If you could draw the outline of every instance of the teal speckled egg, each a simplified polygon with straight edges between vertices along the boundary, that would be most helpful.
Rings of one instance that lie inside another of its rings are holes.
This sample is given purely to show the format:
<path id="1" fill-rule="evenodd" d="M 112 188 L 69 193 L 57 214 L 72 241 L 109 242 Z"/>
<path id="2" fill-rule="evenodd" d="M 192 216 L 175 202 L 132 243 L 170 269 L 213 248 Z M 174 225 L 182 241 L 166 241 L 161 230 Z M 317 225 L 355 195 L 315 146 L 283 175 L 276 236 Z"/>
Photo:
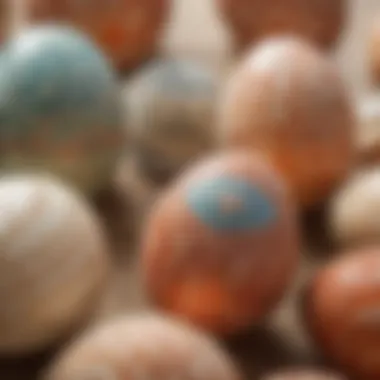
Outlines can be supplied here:
<path id="1" fill-rule="evenodd" d="M 66 179 L 87 193 L 96 191 L 106 185 L 112 174 L 115 163 L 124 145 L 123 132 L 121 126 L 122 121 L 117 82 L 113 72 L 108 62 L 89 40 L 73 29 L 59 26 L 43 26 L 24 31 L 7 44 L 0 58 L 0 170 L 48 170 Z"/>

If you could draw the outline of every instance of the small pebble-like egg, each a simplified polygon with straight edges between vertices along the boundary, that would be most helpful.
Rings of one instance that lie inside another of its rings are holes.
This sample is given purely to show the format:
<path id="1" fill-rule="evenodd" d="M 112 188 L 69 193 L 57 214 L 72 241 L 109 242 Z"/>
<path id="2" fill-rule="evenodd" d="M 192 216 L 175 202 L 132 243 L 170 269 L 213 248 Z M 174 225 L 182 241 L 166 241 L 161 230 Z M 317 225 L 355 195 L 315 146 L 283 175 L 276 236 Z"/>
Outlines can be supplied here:
<path id="1" fill-rule="evenodd" d="M 288 182 L 299 202 L 307 208 L 323 201 L 348 172 L 355 157 L 354 131 L 356 119 L 350 97 L 334 63 L 311 46 L 298 39 L 286 37 L 279 37 L 264 41 L 251 51 L 232 76 L 221 98 L 218 125 L 220 137 L 223 145 L 229 147 L 244 147 L 261 152 L 269 158 Z"/>
<path id="2" fill-rule="evenodd" d="M 380 171 L 377 167 L 355 172 L 335 195 L 331 201 L 329 213 L 329 222 L 333 239 L 342 246 L 367 245 L 380 242 Z"/>
<path id="3" fill-rule="evenodd" d="M 211 71 L 201 65 L 188 60 L 176 59 L 161 59 L 151 64 L 127 84 L 124 96 L 128 124 L 135 147 L 135 156 L 142 172 L 153 179 L 164 181 L 172 178 L 193 160 L 204 154 L 213 147 L 214 139 L 213 118 L 218 89 L 218 83 L 217 76 Z"/>
<path id="4" fill-rule="evenodd" d="M 360 101 L 358 105 L 358 123 L 356 137 L 357 150 L 358 160 L 360 165 L 370 165 L 380 163 L 380 96 L 375 95 Z"/>
<path id="5" fill-rule="evenodd" d="M 380 307 L 380 247 L 366 248 L 359 248 L 354 251 L 346 252 L 318 272 L 308 288 L 305 299 L 305 315 L 311 335 L 326 357 L 357 378 L 371 380 L 380 379 L 380 331 L 379 327 Z"/>
<path id="6" fill-rule="evenodd" d="M 203 160 L 188 170 L 159 197 L 148 218 L 142 241 L 142 262 L 146 289 L 150 298 L 158 307 L 188 320 L 214 333 L 225 335 L 234 334 L 260 322 L 280 301 L 292 279 L 298 266 L 299 252 L 299 227 L 293 202 L 283 182 L 270 165 L 259 157 L 247 152 L 234 151 L 221 153 Z"/>
<path id="7" fill-rule="evenodd" d="M 40 0 L 29 0 L 29 17 L 32 22 L 38 23 L 55 21 L 68 23 L 82 31 L 92 38 L 104 52 L 119 70 L 132 70 L 158 52 L 161 38 L 170 14 L 171 0 Z"/>
<path id="8" fill-rule="evenodd" d="M 34 175 L 4 175 L 0 180 L 0 305 L 0 354 L 5 355 L 17 355 L 42 350 L 67 334 L 90 313 L 93 306 L 101 293 L 108 270 L 108 261 L 107 248 L 102 228 L 91 209 L 72 189 L 50 176 Z"/>
<path id="9" fill-rule="evenodd" d="M 181 322 L 165 316 L 150 315 L 119 317 L 104 323 L 87 332 L 59 355 L 57 359 L 47 371 L 44 380 L 119 380 L 180 379 L 203 380 L 237 380 L 241 378 L 237 369 L 229 357 L 214 340 L 203 333 Z"/>
<path id="10" fill-rule="evenodd" d="M 266 37 L 276 35 L 290 34 L 302 37 L 324 49 L 332 49 L 340 36 L 345 23 L 346 16 L 347 0 L 307 0 L 309 1 L 290 0 L 216 0 L 221 15 L 231 32 L 239 49 L 246 49 L 249 45 L 253 44 Z"/>
<path id="11" fill-rule="evenodd" d="M 99 51 L 83 36 L 70 28 L 55 26 L 42 26 L 25 30 L 11 40 L 0 57 L 0 166 L 5 170 L 43 169 L 53 172 L 86 192 L 91 193 L 107 186 L 113 174 L 114 166 L 125 145 L 119 89 L 113 72 Z"/>
<path id="12" fill-rule="evenodd" d="M 371 80 L 374 85 L 377 86 L 380 84 L 380 24 L 379 19 L 380 15 L 377 15 L 373 24 L 370 30 L 368 48 L 368 56 L 367 60 L 370 77 Z"/>
<path id="13" fill-rule="evenodd" d="M 310 369 L 304 368 L 302 369 L 288 369 L 281 371 L 276 372 L 270 375 L 264 376 L 261 380 L 347 380 L 346 376 L 337 373 L 329 370 L 315 369 Z"/>

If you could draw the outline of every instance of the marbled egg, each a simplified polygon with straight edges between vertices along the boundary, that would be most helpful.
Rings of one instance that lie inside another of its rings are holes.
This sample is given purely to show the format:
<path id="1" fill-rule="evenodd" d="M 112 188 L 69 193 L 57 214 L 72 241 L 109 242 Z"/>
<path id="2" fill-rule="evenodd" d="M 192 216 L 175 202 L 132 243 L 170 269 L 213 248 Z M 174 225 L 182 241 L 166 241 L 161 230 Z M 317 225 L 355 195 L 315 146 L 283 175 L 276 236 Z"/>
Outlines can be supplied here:
<path id="1" fill-rule="evenodd" d="M 293 203 L 283 182 L 268 164 L 259 157 L 249 153 L 236 151 L 223 153 L 203 160 L 187 171 L 158 199 L 149 216 L 142 243 L 142 261 L 146 290 L 155 305 L 213 332 L 221 334 L 233 334 L 259 322 L 275 307 L 284 294 L 293 277 L 298 261 L 299 246 L 298 225 Z"/>
<path id="2" fill-rule="evenodd" d="M 111 60 L 119 70 L 132 70 L 156 53 L 159 49 L 160 41 L 170 14 L 171 0 L 68 0 L 29 0 L 29 16 L 32 22 L 38 23 L 50 21 L 67 23 L 79 29 L 91 37 Z"/>
<path id="3" fill-rule="evenodd" d="M 333 237 L 337 243 L 343 246 L 364 245 L 375 243 L 380 243 L 380 169 L 375 167 L 355 172 L 337 192 L 334 196 L 331 201 L 329 213 L 329 222 Z"/>
<path id="4" fill-rule="evenodd" d="M 278 37 L 264 41 L 250 52 L 233 74 L 225 90 L 220 103 L 219 118 L 219 131 L 223 146 L 231 147 L 244 147 L 262 152 L 270 159 L 288 182 L 299 202 L 307 207 L 323 201 L 345 176 L 351 167 L 355 155 L 354 130 L 356 120 L 352 102 L 335 64 L 311 46 L 298 39 L 287 37 Z"/>
<path id="5" fill-rule="evenodd" d="M 165 316 L 147 315 L 116 318 L 96 327 L 81 337 L 65 350 L 47 372 L 43 380 L 63 380 L 96 379 L 112 380 L 169 379 L 220 380 L 236 380 L 241 379 L 235 366 L 227 355 L 213 339 L 189 326 Z"/>
<path id="6" fill-rule="evenodd" d="M 1 215 L 0 232 L 0 300 L 0 351 L 2 355 L 16 355 L 30 353 L 47 347 L 70 332 L 88 316 L 101 293 L 108 270 L 108 261 L 107 248 L 102 229 L 94 214 L 81 197 L 54 178 L 47 176 L 25 175 L 12 175 L 0 177 L 0 211 Z"/>
<path id="7" fill-rule="evenodd" d="M 213 147 L 214 140 L 213 125 L 214 108 L 219 87 L 217 75 L 201 65 L 188 60 L 174 59 L 161 59 L 151 64 L 127 84 L 124 96 L 129 129 L 136 148 L 135 154 L 141 170 L 149 177 L 160 179 L 164 181 L 173 177 L 193 160 L 204 154 Z"/>
<path id="8" fill-rule="evenodd" d="M 365 249 L 360 248 L 354 251 L 346 252 L 318 272 L 312 281 L 305 298 L 305 314 L 310 333 L 327 358 L 358 379 L 376 380 L 380 378 L 380 335 L 379 331 L 380 303 L 380 247 Z"/>
<path id="9" fill-rule="evenodd" d="M 357 151 L 359 164 L 370 165 L 380 163 L 380 96 L 375 95 L 368 98 L 365 98 L 358 103 L 358 117 L 359 117 L 356 136 Z"/>
<path id="10" fill-rule="evenodd" d="M 216 0 L 221 15 L 226 24 L 229 28 L 239 49 L 244 49 L 257 42 L 261 39 L 269 36 L 285 34 L 291 34 L 300 36 L 324 49 L 331 49 L 337 41 L 345 24 L 347 3 L 347 0 L 311 0 L 305 1 L 301 0 Z"/>
<path id="11" fill-rule="evenodd" d="M 261 380 L 347 380 L 347 377 L 330 370 L 314 369 L 306 368 L 298 369 L 290 368 L 282 371 L 279 371 L 272 374 L 264 376 Z"/>
<path id="12" fill-rule="evenodd" d="M 68 180 L 84 191 L 92 192 L 107 185 L 113 173 L 115 163 L 125 145 L 119 92 L 113 71 L 98 50 L 83 36 L 70 28 L 54 26 L 45 26 L 26 30 L 12 40 L 4 51 L 0 61 L 0 166 L 2 170 L 34 169 L 51 171 Z"/>

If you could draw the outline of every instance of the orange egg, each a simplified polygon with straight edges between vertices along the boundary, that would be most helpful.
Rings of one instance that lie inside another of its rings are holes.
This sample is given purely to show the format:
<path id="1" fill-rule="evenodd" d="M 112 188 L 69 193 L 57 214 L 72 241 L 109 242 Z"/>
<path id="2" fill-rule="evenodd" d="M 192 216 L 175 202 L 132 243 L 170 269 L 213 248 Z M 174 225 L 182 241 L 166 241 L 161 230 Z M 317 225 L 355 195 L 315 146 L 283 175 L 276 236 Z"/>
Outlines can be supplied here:
<path id="1" fill-rule="evenodd" d="M 205 159 L 185 173 L 158 200 L 149 218 L 142 244 L 143 267 L 147 292 L 156 305 L 215 333 L 226 334 L 237 332 L 261 321 L 278 303 L 292 279 L 298 262 L 298 227 L 293 203 L 282 181 L 269 165 L 259 157 L 243 152 L 229 152 Z"/>
<path id="2" fill-rule="evenodd" d="M 352 252 L 344 254 L 319 272 L 312 282 L 306 296 L 306 313 L 307 321 L 310 331 L 316 342 L 324 352 L 331 360 L 361 379 L 376 380 L 380 378 L 380 331 L 379 327 L 380 299 L 380 249 L 378 247 L 369 249 L 358 249 Z"/>
<path id="3" fill-rule="evenodd" d="M 224 146 L 243 147 L 261 152 L 267 156 L 284 176 L 292 188 L 297 199 L 304 205 L 308 206 L 322 201 L 345 175 L 350 168 L 355 151 L 354 134 L 355 119 L 351 101 L 335 65 L 311 46 L 297 39 L 282 37 L 267 40 L 251 51 L 233 75 L 222 97 L 219 113 L 220 136 Z"/>
<path id="4" fill-rule="evenodd" d="M 71 0 L 31 0 L 29 13 L 32 20 L 39 22 L 53 21 L 68 22 L 90 35 L 100 46 L 119 69 L 124 70 L 133 69 L 156 53 L 162 31 L 168 16 L 171 0 Z"/>
<path id="5" fill-rule="evenodd" d="M 244 49 L 250 45 L 265 37 L 277 34 L 292 34 L 301 36 L 314 43 L 318 46 L 324 49 L 330 49 L 336 42 L 343 28 L 346 16 L 346 0 L 264 0 L 216 0 L 222 17 L 230 29 L 239 48 Z"/>

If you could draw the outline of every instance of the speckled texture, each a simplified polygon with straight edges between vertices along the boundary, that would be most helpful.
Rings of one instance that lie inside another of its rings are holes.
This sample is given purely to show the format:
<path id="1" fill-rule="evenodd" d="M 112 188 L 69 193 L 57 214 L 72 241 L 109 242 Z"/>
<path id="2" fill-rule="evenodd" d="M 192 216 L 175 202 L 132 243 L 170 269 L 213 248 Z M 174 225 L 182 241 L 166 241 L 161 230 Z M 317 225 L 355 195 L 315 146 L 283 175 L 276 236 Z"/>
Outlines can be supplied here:
<path id="1" fill-rule="evenodd" d="M 187 60 L 166 58 L 155 61 L 127 83 L 123 95 L 129 127 L 136 151 L 136 158 L 144 172 L 153 179 L 162 177 L 164 181 L 172 178 L 192 161 L 213 147 L 214 139 L 214 107 L 219 86 L 217 76 L 211 71 L 197 62 Z"/>
<path id="2" fill-rule="evenodd" d="M 43 22 L 56 21 L 72 25 L 90 36 L 104 52 L 118 69 L 126 71 L 136 67 L 158 51 L 161 38 L 170 14 L 171 0 L 104 0 L 90 1 L 76 0 L 72 1 L 62 0 L 30 0 L 29 5 L 29 19 L 33 22 Z"/>
<path id="3" fill-rule="evenodd" d="M 122 118 L 117 85 L 112 70 L 107 62 L 94 46 L 84 36 L 69 28 L 46 26 L 27 30 L 10 41 L 0 57 L 0 169 L 4 171 L 23 169 L 52 171 L 73 183 L 84 191 L 92 192 L 106 185 L 113 172 L 113 167 L 125 144 L 124 133 L 121 128 Z"/>
<path id="4" fill-rule="evenodd" d="M 135 380 L 155 378 L 164 379 L 172 378 L 202 380 L 237 380 L 241 379 L 240 375 L 229 357 L 211 338 L 183 323 L 164 316 L 152 315 L 131 316 L 113 319 L 97 327 L 75 342 L 61 355 L 44 378 L 44 380 L 83 380 L 87 379 L 112 380 L 122 380 L 126 379 Z"/>
<path id="5" fill-rule="evenodd" d="M 0 302 L 3 306 L 0 310 L 0 355 L 18 355 L 35 352 L 48 347 L 70 331 L 90 309 L 101 292 L 108 269 L 108 260 L 106 243 L 102 228 L 93 212 L 81 197 L 52 177 L 24 175 L 15 175 L 0 178 L 0 211 L 1 215 L 0 234 Z"/>
<path id="6" fill-rule="evenodd" d="M 284 294 L 297 266 L 299 249 L 298 232 L 294 206 L 285 186 L 274 171 L 259 157 L 243 152 L 232 152 L 217 155 L 201 161 L 182 175 L 169 189 L 162 194 L 151 212 L 143 235 L 142 250 L 145 283 L 148 293 L 156 305 L 219 334 L 233 334 L 259 322 L 273 309 Z M 224 184 L 232 178 L 237 181 L 244 181 L 264 195 L 265 202 L 269 202 L 275 214 L 263 224 L 257 224 L 263 204 L 254 189 L 249 193 L 252 208 L 246 211 L 255 223 L 241 226 L 241 215 L 236 208 L 243 199 L 238 197 Z M 226 197 L 218 201 L 217 193 L 202 199 L 204 212 L 212 206 L 220 206 L 218 210 L 212 209 L 212 213 L 219 212 L 222 220 L 214 220 L 215 224 L 206 223 L 188 201 L 188 193 L 211 181 L 221 181 Z M 217 228 L 222 221 L 227 222 L 230 228 L 221 230 Z"/>

